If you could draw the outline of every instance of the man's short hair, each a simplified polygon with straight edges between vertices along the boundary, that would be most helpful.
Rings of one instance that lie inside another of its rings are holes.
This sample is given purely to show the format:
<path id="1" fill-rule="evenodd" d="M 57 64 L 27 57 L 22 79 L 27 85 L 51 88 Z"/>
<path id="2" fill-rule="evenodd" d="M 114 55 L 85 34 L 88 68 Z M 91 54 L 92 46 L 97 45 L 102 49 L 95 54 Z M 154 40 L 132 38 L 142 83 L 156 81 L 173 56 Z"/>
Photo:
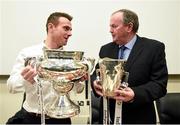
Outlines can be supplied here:
<path id="1" fill-rule="evenodd" d="M 64 17 L 68 19 L 70 21 L 74 18 L 70 15 L 66 13 L 62 12 L 55 12 L 53 13 L 48 17 L 46 25 L 46 30 L 48 33 L 48 24 L 51 23 L 55 25 L 55 26 L 58 25 L 59 21 L 58 21 L 60 17 Z"/>
<path id="2" fill-rule="evenodd" d="M 117 11 L 116 11 L 111 15 L 113 15 L 119 12 L 122 12 L 123 14 L 123 23 L 126 24 L 132 23 L 133 25 L 133 32 L 135 32 L 135 34 L 138 30 L 139 26 L 139 22 L 138 17 L 136 13 L 130 10 L 126 9 L 121 9 Z"/>

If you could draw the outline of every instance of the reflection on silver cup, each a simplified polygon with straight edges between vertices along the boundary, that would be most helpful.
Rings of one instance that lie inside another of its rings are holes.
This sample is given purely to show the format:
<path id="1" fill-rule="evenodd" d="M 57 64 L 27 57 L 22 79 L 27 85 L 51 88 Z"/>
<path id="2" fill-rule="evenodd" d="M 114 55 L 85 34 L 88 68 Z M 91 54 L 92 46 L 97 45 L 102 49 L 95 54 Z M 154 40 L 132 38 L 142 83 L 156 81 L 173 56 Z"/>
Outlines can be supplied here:
<path id="1" fill-rule="evenodd" d="M 125 60 L 115 59 L 105 58 L 101 58 L 103 59 L 99 59 L 99 69 L 96 70 L 97 74 L 100 78 L 100 82 L 102 85 L 103 90 L 102 91 L 104 96 L 110 97 L 114 96 L 114 90 L 120 88 L 122 82 L 124 77 L 125 77 L 125 73 L 124 68 L 126 62 Z M 100 73 L 100 77 L 99 75 Z"/>
<path id="2" fill-rule="evenodd" d="M 45 111 L 48 116 L 55 118 L 66 118 L 71 117 L 77 115 L 80 111 L 80 107 L 71 100 L 68 93 L 72 90 L 73 86 L 80 81 L 83 76 L 87 74 L 89 68 L 86 64 L 83 58 L 83 52 L 79 51 L 71 51 L 51 50 L 47 49 L 45 50 L 44 51 L 44 57 L 37 65 L 37 69 L 38 75 L 40 80 L 48 81 L 52 84 L 53 90 L 57 93 L 55 94 L 59 96 L 53 96 L 46 106 L 45 107 Z"/>

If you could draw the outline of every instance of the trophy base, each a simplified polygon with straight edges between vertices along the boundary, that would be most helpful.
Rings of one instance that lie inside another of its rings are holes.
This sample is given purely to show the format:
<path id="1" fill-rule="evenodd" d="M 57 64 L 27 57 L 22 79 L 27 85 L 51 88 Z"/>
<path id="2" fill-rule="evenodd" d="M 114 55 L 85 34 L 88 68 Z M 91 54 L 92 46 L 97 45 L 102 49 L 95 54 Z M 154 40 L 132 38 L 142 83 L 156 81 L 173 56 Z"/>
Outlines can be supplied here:
<path id="1" fill-rule="evenodd" d="M 80 107 L 77 105 L 72 101 L 71 101 L 67 95 L 63 95 L 59 97 L 59 102 L 57 103 L 53 103 L 56 105 L 51 104 L 53 105 L 49 104 L 50 106 L 46 113 L 49 117 L 60 119 L 63 118 L 67 118 L 72 117 L 79 114 L 80 112 Z"/>

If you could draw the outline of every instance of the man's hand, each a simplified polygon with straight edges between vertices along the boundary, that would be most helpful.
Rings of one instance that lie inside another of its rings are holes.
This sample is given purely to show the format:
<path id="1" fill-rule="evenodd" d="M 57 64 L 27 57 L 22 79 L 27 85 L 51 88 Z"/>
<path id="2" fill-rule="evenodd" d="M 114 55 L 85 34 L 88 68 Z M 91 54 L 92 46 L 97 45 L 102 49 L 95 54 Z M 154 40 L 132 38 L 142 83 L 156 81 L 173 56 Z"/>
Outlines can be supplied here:
<path id="1" fill-rule="evenodd" d="M 127 87 L 122 89 L 117 89 L 113 92 L 115 92 L 115 96 L 113 97 L 116 101 L 117 100 L 125 102 L 129 102 L 133 100 L 135 95 L 133 90 L 129 87 Z"/>
<path id="2" fill-rule="evenodd" d="M 85 75 L 81 77 L 80 81 L 82 82 L 88 80 L 88 73 L 85 74 Z"/>
<path id="3" fill-rule="evenodd" d="M 102 90 L 102 86 L 100 84 L 96 79 L 93 83 L 94 88 L 97 94 L 101 96 L 103 96 Z"/>
<path id="4" fill-rule="evenodd" d="M 32 84 L 35 82 L 34 78 L 37 74 L 36 70 L 30 65 L 28 65 L 22 70 L 21 74 L 23 78 Z"/>

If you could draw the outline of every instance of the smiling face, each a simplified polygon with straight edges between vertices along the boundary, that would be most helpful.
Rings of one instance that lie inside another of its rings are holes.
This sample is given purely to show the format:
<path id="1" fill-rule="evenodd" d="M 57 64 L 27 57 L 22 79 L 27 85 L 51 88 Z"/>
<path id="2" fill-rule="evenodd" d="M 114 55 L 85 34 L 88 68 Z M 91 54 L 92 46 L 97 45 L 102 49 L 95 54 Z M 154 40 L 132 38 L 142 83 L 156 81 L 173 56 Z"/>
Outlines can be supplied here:
<path id="1" fill-rule="evenodd" d="M 58 21 L 57 25 L 55 25 L 51 23 L 48 24 L 48 35 L 50 38 L 51 39 L 49 43 L 50 45 L 49 44 L 50 48 L 51 48 L 55 49 L 63 46 L 67 44 L 68 38 L 72 35 L 71 31 L 72 33 L 72 26 L 71 21 L 64 17 L 60 17 L 58 20 Z"/>

